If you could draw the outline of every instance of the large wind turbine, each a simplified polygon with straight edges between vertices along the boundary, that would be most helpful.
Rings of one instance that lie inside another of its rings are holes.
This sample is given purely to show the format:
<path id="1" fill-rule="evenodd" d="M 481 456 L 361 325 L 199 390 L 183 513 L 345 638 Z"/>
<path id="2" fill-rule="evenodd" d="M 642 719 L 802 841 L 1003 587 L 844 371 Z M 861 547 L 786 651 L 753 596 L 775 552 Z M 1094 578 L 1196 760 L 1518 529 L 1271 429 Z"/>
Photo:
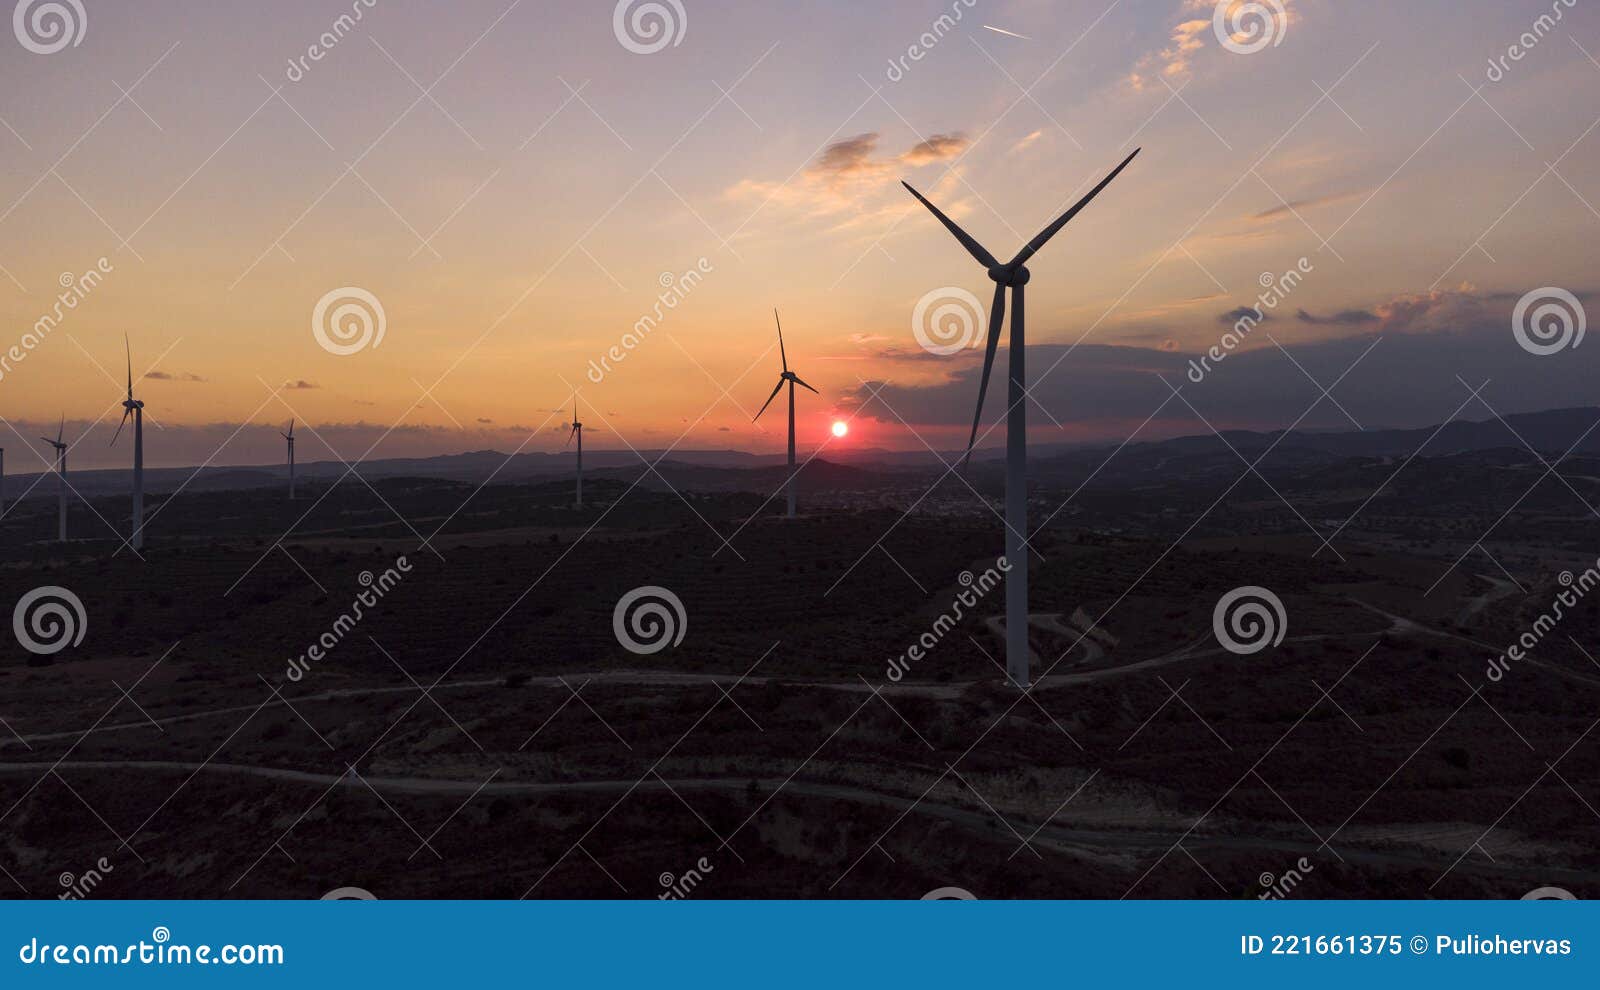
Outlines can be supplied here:
<path id="1" fill-rule="evenodd" d="M 124 416 L 111 442 L 113 446 L 131 415 L 134 423 L 134 438 L 133 495 L 130 546 L 135 552 L 143 548 L 143 468 L 142 419 L 143 401 L 134 399 L 131 372 L 131 351 L 125 335 L 125 348 L 127 352 L 127 397 L 122 404 L 125 410 Z"/>
<path id="2" fill-rule="evenodd" d="M 67 495 L 68 487 L 66 478 L 67 466 L 66 454 L 70 445 L 63 442 L 64 430 L 64 415 L 63 415 L 56 440 L 52 440 L 47 437 L 39 438 L 56 449 L 59 498 L 59 516 L 58 539 L 62 542 L 67 541 Z"/>
<path id="3" fill-rule="evenodd" d="M 794 519 L 796 512 L 795 468 L 796 464 L 795 422 L 795 398 L 794 385 L 799 385 L 818 394 L 817 390 L 799 378 L 797 374 L 788 369 L 781 331 L 781 321 L 775 308 L 774 314 L 777 327 L 783 371 L 774 390 L 758 412 L 753 421 L 757 420 L 787 382 L 789 386 L 789 409 L 787 459 L 787 478 L 785 484 L 787 495 L 787 518 Z"/>
<path id="4" fill-rule="evenodd" d="M 1026 393 L 1024 287 L 1031 277 L 1025 263 L 1098 194 L 1140 153 L 1138 148 L 1078 202 L 1026 244 L 1011 261 L 1002 265 L 992 254 L 907 183 L 902 183 L 956 238 L 996 284 L 976 411 L 964 462 L 970 458 L 1006 312 L 1006 289 L 1012 290 L 1013 310 L 1009 347 L 1009 378 L 1006 469 L 1006 553 L 1010 568 L 1006 580 L 1006 661 L 1008 678 L 1019 687 L 1029 686 L 1027 512 L 1026 465 Z"/>
<path id="5" fill-rule="evenodd" d="M 289 489 L 289 500 L 295 500 L 295 458 L 294 451 L 295 439 L 293 434 L 294 420 L 290 420 L 287 433 L 279 433 L 287 441 L 287 454 Z"/>
<path id="6" fill-rule="evenodd" d="M 575 397 L 573 424 L 566 446 L 570 446 L 575 436 L 577 441 L 576 454 L 577 471 L 576 484 L 576 497 L 575 504 L 577 508 L 582 508 L 582 434 L 583 424 L 578 421 L 578 405 Z"/>

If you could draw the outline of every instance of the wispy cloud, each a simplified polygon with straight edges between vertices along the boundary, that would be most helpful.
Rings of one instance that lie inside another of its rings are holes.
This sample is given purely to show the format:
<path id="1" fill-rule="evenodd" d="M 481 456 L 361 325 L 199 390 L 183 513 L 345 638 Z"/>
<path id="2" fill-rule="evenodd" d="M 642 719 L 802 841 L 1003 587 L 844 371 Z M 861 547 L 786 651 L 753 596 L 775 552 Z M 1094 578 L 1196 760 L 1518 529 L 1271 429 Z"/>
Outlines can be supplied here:
<path id="1" fill-rule="evenodd" d="M 188 372 L 170 372 L 159 370 L 153 370 L 145 373 L 144 378 L 150 380 L 161 381 L 195 383 L 202 383 L 208 381 L 204 377 Z"/>

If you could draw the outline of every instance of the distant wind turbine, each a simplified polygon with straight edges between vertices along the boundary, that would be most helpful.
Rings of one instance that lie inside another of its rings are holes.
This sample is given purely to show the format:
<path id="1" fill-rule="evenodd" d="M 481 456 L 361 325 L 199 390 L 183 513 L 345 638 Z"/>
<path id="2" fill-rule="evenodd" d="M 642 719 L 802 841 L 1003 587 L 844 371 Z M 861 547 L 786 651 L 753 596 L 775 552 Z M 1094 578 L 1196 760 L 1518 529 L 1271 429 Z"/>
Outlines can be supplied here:
<path id="1" fill-rule="evenodd" d="M 125 334 L 125 349 L 127 353 L 127 397 L 122 404 L 125 410 L 124 416 L 111 442 L 113 446 L 131 416 L 134 424 L 134 437 L 133 496 L 130 546 L 135 552 L 143 548 L 143 465 L 142 420 L 143 401 L 134 399 L 131 372 L 131 350 Z"/>
<path id="2" fill-rule="evenodd" d="M 789 409 L 787 459 L 788 474 L 785 484 L 787 495 L 787 518 L 794 519 L 796 514 L 795 470 L 796 466 L 795 421 L 795 385 L 799 385 L 817 394 L 817 390 L 799 378 L 797 374 L 788 369 L 781 331 L 781 321 L 775 308 L 774 314 L 777 327 L 783 371 L 777 384 L 766 402 L 753 420 L 757 420 L 787 382 L 789 386 Z"/>
<path id="3" fill-rule="evenodd" d="M 64 430 L 64 415 L 63 415 L 56 440 L 51 440 L 47 437 L 39 438 L 55 449 L 57 457 L 57 466 L 59 497 L 59 528 L 58 539 L 62 542 L 67 541 L 67 496 L 68 486 L 66 478 L 67 468 L 66 454 L 70 445 L 63 442 Z"/>
<path id="4" fill-rule="evenodd" d="M 566 446 L 570 446 L 575 436 L 577 441 L 576 452 L 577 473 L 576 480 L 576 499 L 575 504 L 577 508 L 582 508 L 582 434 L 583 424 L 578 421 L 578 406 L 576 397 L 574 403 L 574 417 L 571 430 L 569 434 Z"/>
<path id="5" fill-rule="evenodd" d="M 280 435 L 287 441 L 287 455 L 289 490 L 289 500 L 295 500 L 295 439 L 293 434 L 294 420 L 290 420 L 287 433 L 280 432 Z"/>
<path id="6" fill-rule="evenodd" d="M 953 235 L 996 283 L 984 362 L 973 425 L 963 463 L 970 460 L 1006 311 L 1006 289 L 1011 288 L 1014 306 L 1009 343 L 1009 379 L 1006 469 L 1006 554 L 1010 567 L 1006 580 L 1006 645 L 1008 678 L 1019 687 L 1029 687 L 1027 512 L 1026 466 L 1026 386 L 1024 288 L 1031 277 L 1025 263 L 1090 202 L 1131 162 L 1141 149 L 1137 149 L 1065 213 L 1034 237 L 1010 262 L 1002 265 L 993 255 L 907 183 L 902 183 Z"/>

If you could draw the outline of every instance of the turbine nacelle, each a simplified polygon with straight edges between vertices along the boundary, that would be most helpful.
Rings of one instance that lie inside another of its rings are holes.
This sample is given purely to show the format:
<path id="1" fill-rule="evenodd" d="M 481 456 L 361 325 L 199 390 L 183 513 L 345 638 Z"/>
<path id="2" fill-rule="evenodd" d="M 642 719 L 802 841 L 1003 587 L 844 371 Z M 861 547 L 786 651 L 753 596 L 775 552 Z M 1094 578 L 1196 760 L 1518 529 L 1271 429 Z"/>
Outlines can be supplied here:
<path id="1" fill-rule="evenodd" d="M 1031 280 L 1031 272 L 1024 266 L 1008 266 L 991 267 L 987 273 L 989 278 L 999 285 L 1010 288 L 1025 286 Z"/>

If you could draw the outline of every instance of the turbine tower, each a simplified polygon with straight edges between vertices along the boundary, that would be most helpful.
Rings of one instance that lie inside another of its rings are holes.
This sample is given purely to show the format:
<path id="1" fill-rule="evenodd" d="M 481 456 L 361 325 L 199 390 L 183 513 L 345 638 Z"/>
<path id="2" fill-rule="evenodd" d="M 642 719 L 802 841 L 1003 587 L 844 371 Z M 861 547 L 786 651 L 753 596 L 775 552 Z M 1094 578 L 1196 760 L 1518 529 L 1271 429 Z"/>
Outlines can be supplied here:
<path id="1" fill-rule="evenodd" d="M 122 404 L 125 410 L 124 416 L 111 442 L 113 446 L 131 415 L 134 425 L 134 448 L 132 520 L 130 546 L 135 552 L 143 548 L 143 466 L 142 419 L 143 401 L 134 399 L 131 372 L 131 351 L 125 335 L 125 348 L 127 352 L 127 397 Z"/>
<path id="2" fill-rule="evenodd" d="M 70 445 L 63 442 L 64 428 L 64 415 L 63 415 L 56 440 L 51 440 L 47 437 L 39 438 L 55 449 L 57 457 L 57 466 L 59 497 L 59 524 L 58 539 L 62 542 L 67 541 L 67 495 L 68 487 L 66 478 L 67 466 L 66 454 Z"/>
<path id="3" fill-rule="evenodd" d="M 576 495 L 575 507 L 582 509 L 582 434 L 583 424 L 578 421 L 578 407 L 576 397 L 574 403 L 574 418 L 566 446 L 570 446 L 575 436 L 577 440 L 576 455 L 577 464 Z"/>
<path id="4" fill-rule="evenodd" d="M 287 454 L 289 489 L 289 500 L 295 500 L 295 439 L 293 434 L 294 420 L 290 420 L 287 433 L 279 433 L 287 441 Z"/>
<path id="5" fill-rule="evenodd" d="M 1006 289 L 1012 292 L 1013 310 L 1009 347 L 1009 379 L 1006 461 L 1006 553 L 1010 568 L 1006 580 L 1006 663 L 1008 679 L 1021 689 L 1029 686 L 1027 512 L 1026 465 L 1026 386 L 1024 288 L 1031 276 L 1025 263 L 1090 202 L 1134 159 L 1140 149 L 1135 150 L 1092 190 L 1024 246 L 1011 261 L 1002 265 L 992 254 L 907 183 L 901 184 L 947 228 L 996 284 L 988 330 L 988 340 L 973 425 L 963 463 L 970 459 L 1006 311 Z"/>
<path id="6" fill-rule="evenodd" d="M 796 466 L 795 421 L 795 384 L 799 385 L 817 394 L 817 390 L 799 378 L 797 374 L 788 369 L 781 331 L 781 321 L 775 308 L 774 314 L 777 327 L 783 371 L 773 391 L 752 422 L 756 421 L 787 382 L 789 386 L 789 409 L 787 459 L 787 476 L 785 484 L 787 495 L 787 519 L 795 518 L 796 508 L 795 470 Z"/>

